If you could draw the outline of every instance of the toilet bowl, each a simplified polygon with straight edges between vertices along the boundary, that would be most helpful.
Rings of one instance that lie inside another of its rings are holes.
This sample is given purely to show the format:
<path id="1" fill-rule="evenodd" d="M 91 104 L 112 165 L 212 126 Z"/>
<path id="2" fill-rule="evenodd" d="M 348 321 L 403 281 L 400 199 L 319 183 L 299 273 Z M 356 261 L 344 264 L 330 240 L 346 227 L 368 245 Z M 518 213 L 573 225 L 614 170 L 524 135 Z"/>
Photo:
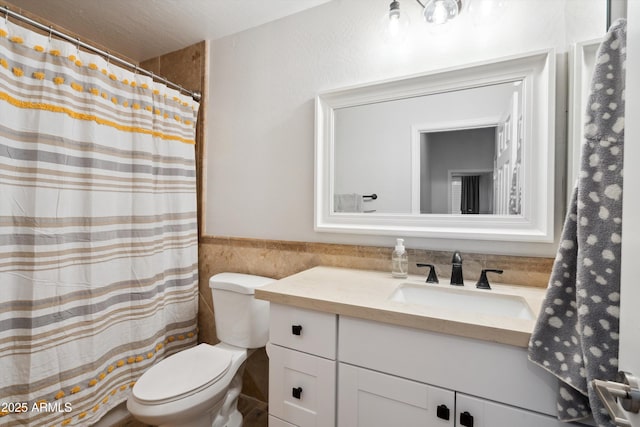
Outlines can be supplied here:
<path id="1" fill-rule="evenodd" d="M 173 355 L 156 364 L 146 371 L 135 384 L 126 407 L 134 417 L 143 423 L 165 427 L 241 427 L 243 418 L 237 409 L 237 400 L 241 391 L 244 363 L 253 350 L 266 344 L 268 336 L 268 302 L 253 299 L 254 289 L 265 285 L 274 280 L 264 277 L 232 273 L 221 273 L 209 279 L 213 296 L 217 334 L 221 342 L 214 346 L 204 343 Z"/>

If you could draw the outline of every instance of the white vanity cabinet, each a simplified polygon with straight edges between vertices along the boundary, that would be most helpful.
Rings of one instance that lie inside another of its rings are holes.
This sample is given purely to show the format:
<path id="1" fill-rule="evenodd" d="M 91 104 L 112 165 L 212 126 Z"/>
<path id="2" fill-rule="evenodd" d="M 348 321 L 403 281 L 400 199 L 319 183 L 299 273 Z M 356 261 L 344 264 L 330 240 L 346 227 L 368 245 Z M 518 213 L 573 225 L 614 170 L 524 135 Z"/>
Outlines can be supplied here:
<path id="1" fill-rule="evenodd" d="M 493 283 L 490 293 L 472 288 L 450 290 L 448 286 L 424 285 L 424 277 L 410 278 L 400 282 L 384 272 L 318 266 L 277 281 L 256 290 L 256 297 L 271 302 L 270 343 L 267 348 L 270 360 L 269 394 L 269 427 L 359 427 L 413 427 L 568 427 L 556 419 L 557 379 L 529 361 L 526 348 L 535 324 L 535 320 L 506 314 L 477 311 L 471 303 L 461 301 L 459 306 L 434 306 L 392 299 L 400 288 L 424 286 L 446 293 L 494 296 L 500 301 L 505 297 L 525 302 L 532 313 L 539 312 L 545 295 L 544 289 Z"/>
<path id="2" fill-rule="evenodd" d="M 405 426 L 518 427 L 567 427 L 555 418 L 555 382 L 527 361 L 526 349 L 511 346 L 402 327 L 371 321 L 341 316 L 339 332 L 338 407 L 338 427 L 401 425 Z M 449 421 L 437 417 L 437 409 L 440 404 L 452 409 Z M 376 422 L 376 417 L 387 417 L 382 421 Z"/>
<path id="3" fill-rule="evenodd" d="M 387 427 L 391 426 L 420 427 L 566 427 L 555 418 L 556 381 L 528 361 L 525 348 L 384 323 L 271 303 L 271 314 L 269 356 L 269 427 Z"/>
<path id="4" fill-rule="evenodd" d="M 269 427 L 279 427 L 335 426 L 337 315 L 302 309 L 272 303 L 270 319 L 270 342 L 267 347 L 269 358 Z"/>

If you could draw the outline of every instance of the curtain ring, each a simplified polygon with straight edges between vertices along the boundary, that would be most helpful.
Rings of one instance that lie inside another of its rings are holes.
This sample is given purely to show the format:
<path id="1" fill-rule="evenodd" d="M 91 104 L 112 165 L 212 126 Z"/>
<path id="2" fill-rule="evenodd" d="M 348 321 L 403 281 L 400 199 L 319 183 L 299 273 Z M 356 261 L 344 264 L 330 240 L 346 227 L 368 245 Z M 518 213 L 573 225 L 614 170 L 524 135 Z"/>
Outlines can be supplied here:
<path id="1" fill-rule="evenodd" d="M 4 6 L 5 16 L 5 24 L 8 24 L 9 11 L 9 7 L 8 6 Z"/>
<path id="2" fill-rule="evenodd" d="M 77 45 L 76 43 L 77 50 L 78 55 L 80 51 L 80 40 L 79 38 L 75 39 L 77 40 Z"/>
<path id="3" fill-rule="evenodd" d="M 49 26 L 49 43 L 51 43 L 53 30 L 53 26 Z"/>
<path id="4" fill-rule="evenodd" d="M 108 68 L 110 64 L 110 58 L 111 56 L 109 52 L 107 50 L 106 55 L 107 53 L 106 57 L 107 67 Z"/>

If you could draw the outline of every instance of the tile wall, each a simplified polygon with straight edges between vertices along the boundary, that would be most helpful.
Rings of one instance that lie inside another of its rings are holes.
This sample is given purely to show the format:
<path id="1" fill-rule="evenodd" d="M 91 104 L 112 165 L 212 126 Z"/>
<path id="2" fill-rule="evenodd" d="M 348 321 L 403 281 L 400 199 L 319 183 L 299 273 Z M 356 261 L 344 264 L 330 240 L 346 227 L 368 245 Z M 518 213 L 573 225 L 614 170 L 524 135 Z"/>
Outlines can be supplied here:
<path id="1" fill-rule="evenodd" d="M 140 63 L 140 67 L 163 77 L 192 91 L 198 91 L 202 94 L 206 93 L 207 78 L 206 80 L 208 42 L 202 41 L 186 48 L 163 55 L 159 57 L 148 59 Z M 203 98 L 200 102 L 196 132 L 196 175 L 198 219 L 198 232 L 199 236 L 202 229 L 202 186 L 205 132 L 204 121 L 207 100 Z"/>

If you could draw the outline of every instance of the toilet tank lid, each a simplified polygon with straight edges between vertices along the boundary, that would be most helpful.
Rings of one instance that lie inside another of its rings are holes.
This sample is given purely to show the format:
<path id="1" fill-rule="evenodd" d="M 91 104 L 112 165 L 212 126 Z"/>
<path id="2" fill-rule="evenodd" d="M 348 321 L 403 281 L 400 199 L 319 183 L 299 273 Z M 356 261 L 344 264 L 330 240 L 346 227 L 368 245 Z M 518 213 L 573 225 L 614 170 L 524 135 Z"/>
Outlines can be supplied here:
<path id="1" fill-rule="evenodd" d="M 225 272 L 217 274 L 211 277 L 209 282 L 209 286 L 214 289 L 221 289 L 244 294 L 254 294 L 255 289 L 263 286 L 276 280 L 275 279 L 259 276 L 246 274 Z"/>

